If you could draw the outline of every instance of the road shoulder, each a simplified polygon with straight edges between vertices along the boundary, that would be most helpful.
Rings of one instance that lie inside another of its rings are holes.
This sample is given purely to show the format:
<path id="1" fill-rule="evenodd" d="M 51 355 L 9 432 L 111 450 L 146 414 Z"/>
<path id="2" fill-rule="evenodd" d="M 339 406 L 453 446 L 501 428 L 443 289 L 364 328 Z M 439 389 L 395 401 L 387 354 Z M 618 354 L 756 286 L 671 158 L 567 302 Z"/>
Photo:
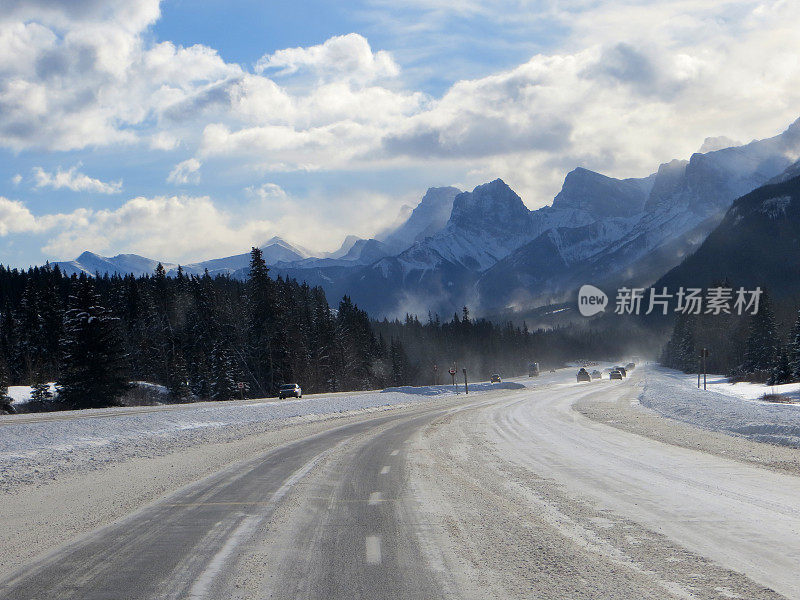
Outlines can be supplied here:
<path id="1" fill-rule="evenodd" d="M 741 437 L 704 429 L 663 416 L 639 403 L 643 382 L 638 374 L 628 383 L 626 392 L 612 401 L 587 397 L 576 402 L 572 408 L 591 420 L 664 443 L 684 448 L 701 451 L 718 456 L 751 464 L 778 472 L 800 476 L 800 453 L 797 449 L 754 441 Z"/>

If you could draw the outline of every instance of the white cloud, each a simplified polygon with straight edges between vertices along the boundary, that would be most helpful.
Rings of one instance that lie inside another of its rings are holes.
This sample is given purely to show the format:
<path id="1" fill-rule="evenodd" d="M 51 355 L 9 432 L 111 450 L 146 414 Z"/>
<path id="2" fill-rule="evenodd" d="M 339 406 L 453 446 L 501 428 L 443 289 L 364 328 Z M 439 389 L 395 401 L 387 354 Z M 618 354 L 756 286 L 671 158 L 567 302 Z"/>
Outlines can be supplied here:
<path id="1" fill-rule="evenodd" d="M 553 26 L 552 45 L 514 67 L 487 75 L 460 79 L 436 99 L 410 87 L 392 52 L 372 48 L 364 35 L 350 33 L 307 48 L 290 48 L 264 55 L 253 72 L 226 61 L 213 49 L 199 44 L 185 49 L 168 41 L 155 43 L 149 29 L 159 16 L 158 0 L 87 0 L 68 2 L 10 0 L 0 12 L 0 147 L 16 151 L 83 149 L 88 154 L 110 145 L 133 145 L 132 151 L 188 149 L 194 155 L 175 166 L 167 180 L 175 184 L 198 183 L 202 160 L 203 184 L 217 178 L 214 170 L 239 169 L 253 178 L 269 171 L 338 171 L 359 190 L 358 172 L 378 169 L 454 173 L 464 187 L 501 176 L 533 207 L 549 202 L 569 169 L 580 165 L 618 176 L 644 175 L 668 159 L 688 157 L 710 135 L 746 140 L 776 133 L 797 117 L 800 104 L 800 44 L 796 32 L 800 3 L 774 0 L 678 0 L 669 3 L 644 0 L 542 2 L 506 1 L 499 5 L 471 0 L 411 0 L 424 19 L 403 29 L 409 47 L 419 40 L 414 33 L 425 29 L 425 40 L 447 33 L 453 18 L 484 19 L 510 27 L 544 22 Z M 269 226 L 337 236 L 348 228 L 370 234 L 367 217 L 381 218 L 370 207 L 390 200 L 358 191 L 343 199 L 317 193 L 298 199 L 255 185 L 249 199 L 270 204 Z M 69 235 L 80 242 L 79 221 L 99 239 L 123 241 L 91 225 L 101 217 L 95 212 L 70 215 Z M 115 186 L 86 177 L 73 169 L 60 176 L 76 186 Z M 213 213 L 207 205 L 179 198 L 176 204 Z M 450 77 L 437 62 L 422 65 L 446 80 Z M 389 15 L 388 0 L 373 0 L 372 5 Z M 41 172 L 50 186 L 60 175 Z M 313 223 L 325 216 L 327 229 Z"/>
<path id="2" fill-rule="evenodd" d="M 92 192 L 104 194 L 112 194 L 119 193 L 122 189 L 122 181 L 112 182 L 104 182 L 98 179 L 92 178 L 78 171 L 80 165 L 76 165 L 65 171 L 59 166 L 54 174 L 46 171 L 41 167 L 33 168 L 34 185 L 37 189 L 47 187 L 54 189 L 67 189 L 78 192 Z"/>
<path id="3" fill-rule="evenodd" d="M 82 222 L 63 225 L 42 249 L 51 256 L 73 257 L 90 248 L 98 252 L 133 252 L 166 260 L 174 258 L 185 262 L 198 257 L 208 258 L 227 253 L 241 252 L 257 240 L 264 239 L 273 229 L 269 221 L 256 218 L 245 221 L 219 208 L 207 197 L 173 196 L 149 198 L 142 197 L 131 199 L 115 210 L 90 211 Z"/>
<path id="4" fill-rule="evenodd" d="M 22 179 L 22 175 L 18 173 L 19 174 L 14 175 L 11 180 L 14 186 L 18 186 L 21 183 Z"/>
<path id="5" fill-rule="evenodd" d="M 177 136 L 165 131 L 160 131 L 150 136 L 150 147 L 151 149 L 168 151 L 176 148 L 180 145 L 180 141 Z"/>
<path id="6" fill-rule="evenodd" d="M 41 250 L 48 256 L 60 260 L 73 258 L 88 249 L 100 253 L 130 252 L 172 262 L 186 263 L 242 252 L 276 235 L 317 250 L 337 246 L 347 233 L 368 236 L 391 219 L 394 198 L 360 191 L 351 191 L 344 206 L 320 196 L 292 197 L 276 184 L 268 183 L 246 189 L 249 201 L 236 207 L 222 208 L 209 197 L 180 196 L 139 197 L 128 200 L 118 208 L 101 210 L 81 209 L 68 213 L 57 213 L 34 216 L 23 203 L 0 197 L 0 235 L 33 233 L 50 235 Z M 336 215 L 345 219 L 336 225 Z"/>
<path id="7" fill-rule="evenodd" d="M 201 162 L 194 158 L 190 158 L 179 163 L 174 167 L 167 177 L 167 181 L 176 185 L 187 184 L 195 184 L 199 182 L 200 178 L 200 172 Z"/>
<path id="8" fill-rule="evenodd" d="M 0 236 L 4 236 L 14 233 L 23 233 L 35 231 L 37 228 L 36 220 L 32 213 L 19 201 L 10 200 L 4 197 L 0 196 Z"/>
<path id="9" fill-rule="evenodd" d="M 401 72 L 390 53 L 383 51 L 373 52 L 366 38 L 356 33 L 351 33 L 346 35 L 332 37 L 320 45 L 284 49 L 262 57 L 255 66 L 257 73 L 272 71 L 278 76 L 292 75 L 299 72 L 308 71 L 323 80 L 349 80 L 364 83 L 380 78 L 395 77 Z"/>

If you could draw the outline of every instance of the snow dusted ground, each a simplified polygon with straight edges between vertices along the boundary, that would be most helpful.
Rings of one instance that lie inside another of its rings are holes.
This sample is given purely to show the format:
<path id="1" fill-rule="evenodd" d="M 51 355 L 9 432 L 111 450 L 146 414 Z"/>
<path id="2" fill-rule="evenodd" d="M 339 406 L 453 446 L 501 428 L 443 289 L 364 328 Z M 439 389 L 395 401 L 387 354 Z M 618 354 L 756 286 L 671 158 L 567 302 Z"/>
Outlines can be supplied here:
<path id="1" fill-rule="evenodd" d="M 764 402 L 761 398 L 766 394 L 774 394 L 782 396 L 784 400 L 800 403 L 800 383 L 783 384 L 770 386 L 765 384 L 746 382 L 732 382 L 722 375 L 708 374 L 706 383 L 708 390 L 743 399 Z M 690 386 L 697 387 L 697 376 L 678 372 L 674 372 L 674 376 L 682 380 Z"/>
<path id="2" fill-rule="evenodd" d="M 8 396 L 12 398 L 12 404 L 17 406 L 28 403 L 30 401 L 32 388 L 31 386 L 9 386 L 8 391 Z M 49 383 L 51 393 L 55 394 L 56 390 L 54 383 Z"/>
<path id="3" fill-rule="evenodd" d="M 267 400 L 200 403 L 154 407 L 118 408 L 15 415 L 0 417 L 0 489 L 8 490 L 21 483 L 31 483 L 54 479 L 65 472 L 93 470 L 119 461 L 141 456 L 161 456 L 192 446 L 238 439 L 292 423 L 315 421 L 346 413 L 368 412 L 396 406 L 410 405 L 455 396 L 457 391 L 464 392 L 462 385 L 455 389 L 451 386 L 435 386 L 396 388 L 382 391 L 329 394 L 284 401 Z M 476 384 L 470 386 L 470 394 L 493 390 L 523 388 L 523 384 L 506 382 L 500 385 Z"/>
<path id="4" fill-rule="evenodd" d="M 431 396 L 452 395 L 456 393 L 464 394 L 463 383 L 455 388 L 451 385 L 423 386 L 418 387 L 412 386 L 405 386 L 388 388 L 382 393 L 401 393 L 415 395 Z M 481 383 L 469 384 L 469 392 L 483 392 L 504 389 L 512 390 L 526 388 L 524 384 L 514 381 L 503 381 L 505 382 L 492 384 L 487 382 Z"/>
<path id="5" fill-rule="evenodd" d="M 696 388 L 697 377 L 659 367 L 646 367 L 643 390 L 639 398 L 640 403 L 664 416 L 706 429 L 745 437 L 755 441 L 800 448 L 800 404 L 771 403 L 757 399 L 765 393 L 772 393 L 773 386 L 747 383 L 731 384 L 721 376 L 709 376 L 709 391 Z M 797 393 L 800 385 L 791 384 L 787 386 L 774 386 L 776 393 Z"/>

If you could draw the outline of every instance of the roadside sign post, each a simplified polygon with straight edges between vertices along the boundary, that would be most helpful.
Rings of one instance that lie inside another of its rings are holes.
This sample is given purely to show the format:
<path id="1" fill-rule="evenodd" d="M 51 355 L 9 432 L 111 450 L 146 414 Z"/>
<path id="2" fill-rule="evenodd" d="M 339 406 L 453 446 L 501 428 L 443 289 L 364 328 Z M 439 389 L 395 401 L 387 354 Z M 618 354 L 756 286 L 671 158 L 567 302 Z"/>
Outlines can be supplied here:
<path id="1" fill-rule="evenodd" d="M 465 394 L 469 395 L 468 394 L 468 387 L 467 376 L 467 372 L 466 368 L 463 368 L 462 370 L 464 375 L 465 389 Z"/>
<path id="2" fill-rule="evenodd" d="M 434 378 L 434 385 L 438 385 L 438 365 L 434 364 L 433 366 Z"/>
<path id="3" fill-rule="evenodd" d="M 703 389 L 707 391 L 707 365 L 706 360 L 710 354 L 708 348 L 703 348 L 700 352 L 701 369 L 698 369 L 698 380 L 697 384 L 698 390 L 700 387 L 700 370 L 702 370 L 703 382 Z"/>
<path id="4" fill-rule="evenodd" d="M 237 386 L 240 392 L 240 396 L 243 401 L 244 399 L 244 395 L 245 383 L 243 382 L 237 382 Z"/>
<path id="5" fill-rule="evenodd" d="M 454 388 L 456 388 L 455 379 L 456 374 L 456 370 L 455 366 L 454 366 L 449 369 L 449 370 L 452 380 L 452 384 Z"/>

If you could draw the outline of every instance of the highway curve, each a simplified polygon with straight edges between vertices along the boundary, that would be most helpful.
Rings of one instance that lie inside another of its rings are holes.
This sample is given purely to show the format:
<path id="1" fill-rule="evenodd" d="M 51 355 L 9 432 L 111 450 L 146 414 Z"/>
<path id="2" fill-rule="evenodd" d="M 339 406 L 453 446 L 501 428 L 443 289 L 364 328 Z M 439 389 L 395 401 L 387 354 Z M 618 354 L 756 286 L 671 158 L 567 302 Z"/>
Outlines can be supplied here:
<path id="1" fill-rule="evenodd" d="M 0 582 L 0 599 L 23 599 L 348 598 L 800 598 L 800 479 L 695 450 L 680 448 L 591 421 L 570 408 L 580 398 L 614 401 L 624 394 L 635 399 L 638 374 L 623 382 L 574 383 L 572 373 L 543 377 L 527 390 L 488 393 L 442 407 L 432 403 L 390 412 L 367 415 L 361 420 L 297 440 L 220 471 L 33 561 Z"/>

